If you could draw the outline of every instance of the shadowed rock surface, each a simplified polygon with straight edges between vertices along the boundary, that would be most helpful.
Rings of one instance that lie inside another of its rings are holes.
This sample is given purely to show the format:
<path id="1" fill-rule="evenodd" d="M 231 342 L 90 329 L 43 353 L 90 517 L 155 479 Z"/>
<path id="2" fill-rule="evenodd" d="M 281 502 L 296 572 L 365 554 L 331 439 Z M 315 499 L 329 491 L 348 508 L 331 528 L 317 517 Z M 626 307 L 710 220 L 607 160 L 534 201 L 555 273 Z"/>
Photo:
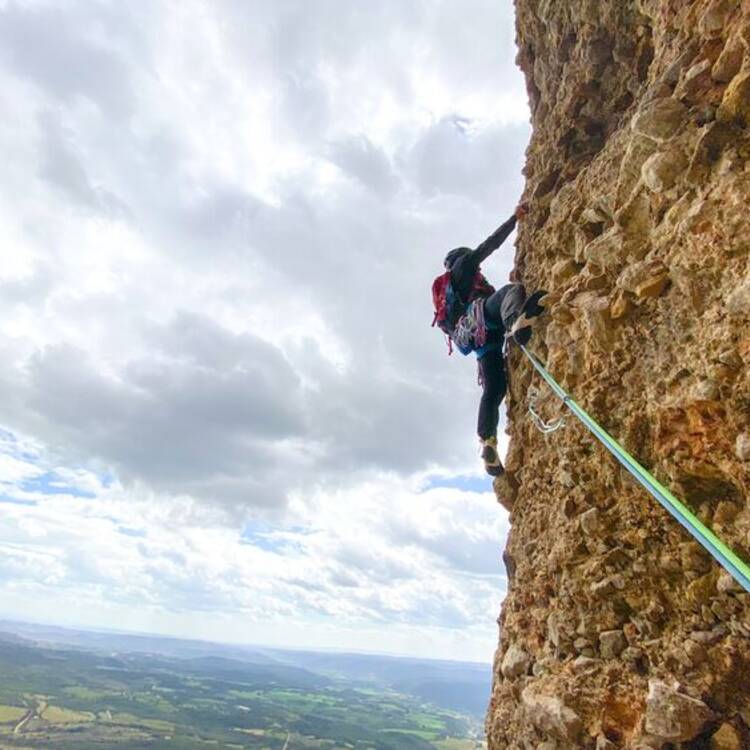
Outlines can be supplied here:
<path id="1" fill-rule="evenodd" d="M 750 32 L 750 4 L 732 0 L 583 0 L 576 2 L 517 0 L 519 60 L 527 79 L 534 128 L 525 170 L 531 213 L 520 229 L 516 270 L 528 289 L 549 288 L 548 309 L 531 345 L 563 386 L 611 433 L 745 560 L 750 560 Z M 536 431 L 526 412 L 525 392 L 537 378 L 519 352 L 513 351 L 509 413 L 510 447 L 506 475 L 495 483 L 498 498 L 511 512 L 512 529 L 505 556 L 511 586 L 500 617 L 502 640 L 496 656 L 487 727 L 490 749 L 544 750 L 629 748 L 750 749 L 750 597 L 628 476 L 571 415 L 563 429 L 547 437 Z M 544 386 L 538 408 L 550 420 L 558 414 L 558 403 Z"/>

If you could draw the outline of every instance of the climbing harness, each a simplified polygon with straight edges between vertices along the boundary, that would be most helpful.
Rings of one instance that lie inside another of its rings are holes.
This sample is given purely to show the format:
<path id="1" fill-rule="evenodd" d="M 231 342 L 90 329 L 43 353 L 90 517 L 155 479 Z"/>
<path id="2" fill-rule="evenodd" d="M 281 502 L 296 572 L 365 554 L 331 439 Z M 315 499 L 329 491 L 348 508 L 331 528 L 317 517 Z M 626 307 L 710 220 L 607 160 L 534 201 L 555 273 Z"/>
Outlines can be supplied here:
<path id="1" fill-rule="evenodd" d="M 552 434 L 565 425 L 565 420 L 562 416 L 555 420 L 548 422 L 544 420 L 536 410 L 536 405 L 540 395 L 540 391 L 533 386 L 528 389 L 528 410 L 532 420 L 539 431 L 544 434 Z"/>
<path id="2" fill-rule="evenodd" d="M 725 544 L 694 514 L 634 458 L 582 408 L 569 395 L 555 380 L 536 356 L 523 345 L 518 345 L 536 370 L 562 402 L 636 480 L 682 525 L 746 591 L 750 594 L 750 567 Z"/>

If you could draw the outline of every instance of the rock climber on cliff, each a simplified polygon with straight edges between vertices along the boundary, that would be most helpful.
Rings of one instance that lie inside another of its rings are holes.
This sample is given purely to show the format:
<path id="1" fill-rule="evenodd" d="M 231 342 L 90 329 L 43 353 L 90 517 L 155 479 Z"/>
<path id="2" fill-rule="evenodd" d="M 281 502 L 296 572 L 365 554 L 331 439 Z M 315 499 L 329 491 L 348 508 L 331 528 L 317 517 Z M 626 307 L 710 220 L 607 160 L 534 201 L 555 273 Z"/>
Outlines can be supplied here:
<path id="1" fill-rule="evenodd" d="M 449 338 L 449 351 L 454 344 L 464 356 L 474 352 L 478 359 L 479 382 L 483 389 L 478 412 L 478 433 L 482 448 L 481 454 L 487 474 L 498 476 L 504 471 L 497 449 L 497 429 L 499 418 L 499 408 L 508 387 L 503 352 L 506 335 L 511 335 L 519 344 L 526 344 L 531 336 L 531 320 L 544 310 L 539 302 L 546 292 L 542 290 L 536 292 L 527 299 L 524 287 L 519 283 L 510 283 L 495 291 L 480 271 L 480 265 L 501 245 L 527 213 L 527 206 L 520 203 L 513 215 L 475 249 L 461 247 L 451 250 L 444 259 L 445 272 L 436 278 L 432 287 L 435 316 L 433 321 Z"/>

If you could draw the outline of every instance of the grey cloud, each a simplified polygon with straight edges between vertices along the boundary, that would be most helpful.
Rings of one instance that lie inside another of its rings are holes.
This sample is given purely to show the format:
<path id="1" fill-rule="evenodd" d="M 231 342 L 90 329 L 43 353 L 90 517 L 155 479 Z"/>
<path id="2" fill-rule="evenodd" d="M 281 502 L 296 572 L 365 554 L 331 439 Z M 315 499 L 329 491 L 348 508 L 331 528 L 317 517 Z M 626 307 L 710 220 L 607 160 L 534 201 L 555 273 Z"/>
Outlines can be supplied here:
<path id="1" fill-rule="evenodd" d="M 18 74 L 32 81 L 57 100 L 68 102 L 75 96 L 84 96 L 115 117 L 127 117 L 132 110 L 133 104 L 130 75 L 124 62 L 109 48 L 97 41 L 93 41 L 94 33 L 87 37 L 86 31 L 93 32 L 87 14 L 55 7 L 33 6 L 10 2 L 0 10 L 0 46 Z"/>
<path id="2" fill-rule="evenodd" d="M 426 551 L 440 559 L 450 569 L 473 575 L 491 576 L 495 577 L 500 575 L 501 538 L 476 538 L 458 525 L 445 529 L 441 534 L 427 535 L 419 529 L 401 529 L 401 533 L 393 534 L 394 543 L 407 544 Z"/>
<path id="3" fill-rule="evenodd" d="M 182 214 L 175 217 L 183 226 L 186 236 L 186 241 L 206 247 L 206 243 L 215 243 L 229 240 L 229 247 L 235 246 L 245 234 L 247 225 L 254 215 L 264 207 L 261 201 L 242 190 L 226 184 L 220 184 L 213 186 L 203 184 L 200 196 L 192 200 L 183 202 L 180 208 Z"/>
<path id="4" fill-rule="evenodd" d="M 523 163 L 523 146 L 528 140 L 529 131 L 526 126 L 495 126 L 475 132 L 472 123 L 457 115 L 441 119 L 423 134 L 410 152 L 402 155 L 405 167 L 412 174 L 415 181 L 425 195 L 448 194 L 460 195 L 482 202 L 493 202 L 499 192 L 514 192 L 520 196 L 520 174 Z"/>
<path id="5" fill-rule="evenodd" d="M 459 628 L 472 624 L 476 612 L 464 610 L 453 596 L 445 596 L 445 592 L 422 591 L 413 606 L 403 608 L 393 606 L 387 602 L 387 590 L 371 589 L 366 596 L 360 599 L 359 603 L 369 608 L 371 616 L 376 616 L 384 620 L 407 622 L 413 624 L 431 626 L 437 625 L 442 627 Z"/>
<path id="6" fill-rule="evenodd" d="M 437 73 L 441 79 L 456 89 L 471 89 L 479 91 L 493 90 L 496 97 L 516 87 L 522 88 L 523 84 L 514 64 L 515 19 L 513 5 L 509 2 L 503 3 L 496 0 L 465 0 L 461 2 L 450 0 L 438 0 L 431 7 L 432 12 L 423 19 L 425 33 L 434 42 L 425 49 L 426 59 L 424 63 Z"/>
<path id="7" fill-rule="evenodd" d="M 125 206 L 115 195 L 103 188 L 94 186 L 83 165 L 81 158 L 75 153 L 70 138 L 64 131 L 59 121 L 60 115 L 47 110 L 39 118 L 42 141 L 40 176 L 61 190 L 75 202 L 91 210 L 109 215 L 113 217 L 126 216 L 128 212 Z"/>
<path id="8" fill-rule="evenodd" d="M 427 457 L 440 456 L 441 460 L 450 461 L 455 451 L 451 426 L 456 420 L 456 415 L 436 407 L 435 396 L 431 389 L 398 381 L 384 373 L 379 374 L 376 369 L 358 368 L 337 381 L 326 381 L 325 393 L 336 394 L 336 398 L 320 400 L 314 404 L 312 424 L 319 428 L 325 425 L 325 432 L 320 434 L 320 440 L 327 439 L 332 443 L 333 449 L 321 464 L 330 471 L 345 469 L 350 472 L 370 468 L 377 468 L 406 473 L 424 468 Z"/>
<path id="9" fill-rule="evenodd" d="M 369 523 L 350 517 L 353 540 L 323 530 L 332 511 L 327 505 L 317 533 L 283 548 L 289 579 L 249 569 L 262 545 L 232 547 L 208 561 L 177 532 L 188 526 L 241 526 L 249 515 L 283 522 L 286 498 L 331 497 L 335 490 L 436 466 L 463 471 L 475 455 L 476 362 L 448 356 L 440 336 L 431 329 L 430 283 L 448 248 L 482 241 L 511 211 L 519 194 L 524 127 L 469 123 L 459 102 L 501 96 L 518 84 L 505 83 L 512 54 L 511 10 L 492 0 L 354 3 L 343 0 L 296 0 L 223 0 L 219 3 L 18 2 L 0 4 L 0 65 L 30 122 L 0 133 L 14 166 L 3 180 L 3 200 L 28 264 L 0 286 L 0 315 L 32 335 L 0 338 L 0 422 L 47 444 L 58 463 L 83 465 L 115 479 L 81 514 L 116 501 L 118 527 L 149 530 L 144 539 L 113 531 L 113 544 L 134 567 L 132 583 L 116 567 L 97 566 L 97 544 L 73 532 L 46 540 L 50 547 L 83 546 L 95 551 L 63 558 L 66 591 L 84 588 L 96 599 L 205 611 L 251 609 L 254 616 L 318 613 L 392 623 L 462 626 L 485 616 L 485 592 L 498 589 L 496 543 L 463 505 L 450 520 L 450 532 L 414 528 L 394 504 L 389 524 L 375 511 Z M 432 84 L 442 89 L 434 106 L 456 101 L 456 113 L 420 129 Z M 500 284 L 512 263 L 510 243 L 488 262 L 485 272 Z M 289 340 L 254 326 L 269 317 L 296 324 Z M 33 572 L 3 570 L 0 575 L 33 580 Z M 20 531 L 19 544 L 35 544 L 31 528 Z M 342 355 L 343 365 L 332 365 L 326 343 Z M 58 497 L 65 508 L 89 501 Z"/>
<path id="10" fill-rule="evenodd" d="M 30 379 L 17 394 L 15 414 L 6 404 L 6 418 L 41 430 L 60 444 L 68 443 L 89 456 L 97 456 L 120 470 L 127 477 L 146 479 L 166 491 L 191 493 L 204 497 L 240 500 L 252 506 L 282 499 L 288 483 L 282 442 L 306 435 L 299 380 L 279 351 L 249 334 L 235 337 L 197 315 L 179 317 L 170 327 L 151 334 L 166 357 L 135 360 L 115 376 L 106 377 L 85 353 L 62 345 L 39 352 L 28 365 Z"/>
<path id="11" fill-rule="evenodd" d="M 515 72 L 506 50 L 512 49 L 514 33 L 512 9 L 499 7 L 495 0 L 470 0 L 463 2 L 404 3 L 400 0 L 384 0 L 378 3 L 354 4 L 333 0 L 318 0 L 314 14 L 305 0 L 266 0 L 250 3 L 237 0 L 226 5 L 235 18 L 229 32 L 239 59 L 244 59 L 247 70 L 274 82 L 280 94 L 278 128 L 291 133 L 307 144 L 325 140 L 328 129 L 336 130 L 339 113 L 352 105 L 351 98 L 366 95 L 384 102 L 390 99 L 399 106 L 408 107 L 422 84 L 425 69 L 449 82 L 458 90 L 497 87 L 497 68 L 512 76 Z M 345 81 L 355 70 L 359 75 L 359 85 L 346 87 L 343 91 L 330 84 L 332 78 Z M 476 33 L 495 24 L 501 18 L 496 35 Z"/>
<path id="12" fill-rule="evenodd" d="M 42 160 L 41 173 L 43 177 L 63 190 L 74 200 L 84 204 L 91 208 L 99 207 L 97 196 L 81 163 L 59 131 L 55 124 L 51 113 L 47 112 L 39 119 L 44 139 L 42 153 Z"/>
<path id="13" fill-rule="evenodd" d="M 382 518 L 377 531 L 395 549 L 411 549 L 437 560 L 448 569 L 471 576 L 499 576 L 501 572 L 499 564 L 503 534 L 495 528 L 496 514 L 491 505 L 485 508 L 474 503 L 455 499 L 447 506 L 441 506 L 437 519 L 426 528 L 412 523 L 408 516 L 389 516 Z M 450 510 L 450 515 L 445 515 L 446 510 Z"/>
<path id="14" fill-rule="evenodd" d="M 370 141 L 366 136 L 362 135 L 331 143 L 327 152 L 328 158 L 345 172 L 384 197 L 391 195 L 397 190 L 399 181 L 393 170 L 387 155 Z"/>
<path id="15" fill-rule="evenodd" d="M 360 585 L 360 581 L 350 573 L 344 570 L 340 570 L 335 572 L 330 576 L 330 580 L 333 585 L 344 588 L 356 588 Z"/>
<path id="16" fill-rule="evenodd" d="M 144 333 L 155 351 L 165 353 L 173 357 L 190 362 L 197 366 L 219 371 L 228 371 L 237 367 L 259 369 L 264 367 L 273 374 L 273 383 L 291 391 L 299 386 L 299 378 L 293 371 L 279 349 L 259 338 L 247 333 L 234 334 L 206 316 L 194 312 L 180 311 L 167 326 L 145 326 Z"/>
<path id="17" fill-rule="evenodd" d="M 257 13 L 259 8 L 272 9 L 277 20 L 273 37 L 274 59 L 282 69 L 306 70 L 316 61 L 329 60 L 344 65 L 352 63 L 356 57 L 365 56 L 376 53 L 393 40 L 380 34 L 397 25 L 399 29 L 411 27 L 423 17 L 424 10 L 418 5 L 406 8 L 397 0 L 386 0 L 380 3 L 359 7 L 333 0 L 322 0 L 316 7 L 316 13 L 310 13 L 310 5 L 304 0 L 265 0 L 250 11 L 246 3 L 237 3 L 237 9 L 244 13 Z"/>
<path id="18" fill-rule="evenodd" d="M 216 26 L 227 43 L 224 51 L 248 91 L 292 81 L 294 103 L 283 117 L 285 127 L 305 110 L 313 113 L 296 135 L 307 152 L 328 158 L 353 180 L 339 180 L 331 191 L 312 189 L 307 180 L 321 164 L 316 161 L 277 179 L 274 204 L 255 196 L 212 164 L 200 162 L 178 120 L 163 121 L 163 127 L 127 127 L 106 93 L 122 89 L 138 112 L 158 111 L 158 87 L 130 96 L 144 66 L 151 64 L 161 18 L 156 10 L 154 30 L 147 36 L 138 12 L 107 2 L 93 9 L 72 4 L 67 12 L 8 4 L 0 14 L 0 40 L 18 33 L 38 46 L 60 26 L 49 52 L 19 50 L 17 40 L 7 48 L 16 72 L 37 82 L 49 95 L 42 118 L 42 174 L 75 205 L 111 210 L 107 201 L 115 192 L 129 208 L 118 217 L 150 257 L 168 270 L 155 278 L 137 278 L 142 269 L 118 258 L 117 277 L 130 280 L 120 293 L 129 298 L 126 312 L 108 298 L 90 296 L 64 308 L 72 327 L 104 315 L 114 338 L 125 333 L 127 365 L 109 365 L 60 345 L 2 374 L 5 418 L 81 457 L 95 455 L 128 475 L 163 489 L 238 502 L 275 503 L 292 487 L 326 482 L 338 487 L 371 470 L 406 473 L 438 463 L 448 467 L 462 464 L 472 452 L 477 393 L 474 362 L 447 358 L 440 336 L 430 328 L 429 285 L 446 250 L 457 244 L 477 244 L 507 216 L 517 199 L 524 127 L 467 128 L 457 114 L 420 132 L 394 135 L 386 149 L 375 145 L 360 126 L 353 133 L 335 119 L 356 86 L 345 78 L 352 65 L 367 73 L 373 96 L 407 97 L 425 50 L 452 25 L 456 31 L 444 61 L 446 81 L 463 81 L 467 72 L 484 64 L 459 22 L 471 29 L 495 7 L 490 2 L 471 2 L 460 12 L 448 2 L 431 7 L 392 1 L 364 6 L 325 0 L 312 15 L 306 2 L 260 2 L 222 5 L 237 21 Z M 242 316 L 248 298 L 285 316 L 306 307 L 322 318 L 348 357 L 344 374 L 332 367 L 311 338 L 282 352 L 252 336 L 235 336 L 211 321 L 209 310 L 221 307 Z M 179 285 L 205 276 L 214 277 L 204 314 L 179 314 L 168 327 L 147 325 L 152 308 L 184 306 Z M 84 129 L 70 110 L 58 121 L 59 101 L 80 94 L 102 103 L 103 120 Z M 51 230 L 39 240 L 45 285 L 36 291 L 40 299 L 75 281 L 75 268 L 55 289 L 54 278 L 64 258 L 49 251 Z M 486 272 L 499 283 L 510 262 L 493 259 Z M 58 74 L 46 69 L 55 61 L 70 56 L 72 68 Z M 106 46 L 119 14 L 125 19 L 115 45 Z M 76 75 L 79 66 L 99 64 L 99 74 Z M 314 103 L 335 94 L 332 109 Z M 16 298 L 30 287 L 14 281 Z M 342 77 L 331 84 L 330 71 L 339 70 Z M 99 175 L 107 175 L 105 194 Z"/>
<path id="19" fill-rule="evenodd" d="M 50 268 L 45 265 L 37 264 L 31 271 L 29 275 L 19 279 L 12 279 L 0 281 L 0 297 L 6 305 L 21 305 L 33 308 L 41 304 L 56 284 L 56 277 Z"/>
<path id="20" fill-rule="evenodd" d="M 289 128 L 301 136 L 311 136 L 323 134 L 333 114 L 333 108 L 328 91 L 325 85 L 317 76 L 309 72 L 302 75 L 286 75 L 282 84 L 278 118 Z"/>
<path id="21" fill-rule="evenodd" d="M 353 571 L 357 572 L 370 584 L 394 584 L 416 577 L 418 569 L 413 562 L 409 563 L 397 556 L 394 551 L 384 554 L 382 549 L 368 547 L 359 543 L 355 546 L 352 540 L 347 540 L 342 542 L 340 547 L 335 552 L 335 567 L 334 576 L 346 575 L 350 577 Z"/>

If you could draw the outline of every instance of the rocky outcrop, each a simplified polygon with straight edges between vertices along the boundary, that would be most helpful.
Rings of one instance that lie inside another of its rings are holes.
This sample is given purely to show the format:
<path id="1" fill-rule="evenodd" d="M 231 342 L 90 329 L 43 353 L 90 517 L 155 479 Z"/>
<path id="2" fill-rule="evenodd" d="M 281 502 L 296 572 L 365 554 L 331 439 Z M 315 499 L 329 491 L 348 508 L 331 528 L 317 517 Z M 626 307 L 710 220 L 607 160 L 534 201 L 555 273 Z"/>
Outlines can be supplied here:
<path id="1" fill-rule="evenodd" d="M 750 3 L 730 0 L 517 0 L 519 61 L 527 78 L 534 129 L 525 167 L 530 215 L 520 228 L 516 273 L 528 288 L 549 288 L 548 311 L 531 344 L 563 386 L 649 469 L 746 560 L 750 560 L 750 50 Z M 536 376 L 517 350 L 511 354 L 512 384 L 509 400 L 510 448 L 506 476 L 495 484 L 500 499 L 511 511 L 512 528 L 505 556 L 510 590 L 503 606 L 487 730 L 490 749 L 750 748 L 750 597 L 633 481 L 572 417 L 553 435 L 541 435 L 527 416 L 525 394 Z M 536 405 L 547 419 L 557 415 L 559 407 L 551 394 Z"/>

